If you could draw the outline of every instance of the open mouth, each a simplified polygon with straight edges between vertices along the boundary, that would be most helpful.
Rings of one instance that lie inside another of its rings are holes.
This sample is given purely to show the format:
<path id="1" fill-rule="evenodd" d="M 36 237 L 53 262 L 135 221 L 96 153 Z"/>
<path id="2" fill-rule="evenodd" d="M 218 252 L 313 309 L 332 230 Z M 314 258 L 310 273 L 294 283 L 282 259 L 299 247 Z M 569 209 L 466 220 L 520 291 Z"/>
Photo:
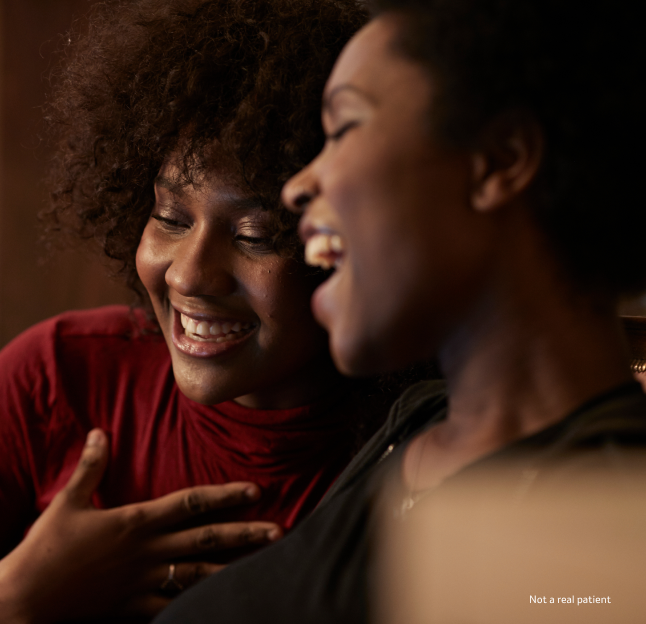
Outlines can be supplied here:
<path id="1" fill-rule="evenodd" d="M 325 270 L 336 269 L 340 267 L 342 263 L 344 255 L 344 243 L 342 237 L 338 234 L 330 232 L 324 232 L 318 231 L 308 237 L 305 244 L 305 260 L 308 265 L 321 267 Z"/>
<path id="2" fill-rule="evenodd" d="M 258 328 L 258 323 L 233 319 L 198 318 L 193 318 L 175 309 L 172 333 L 172 342 L 179 351 L 193 357 L 204 358 L 209 358 L 232 352 L 247 342 Z"/>
<path id="3" fill-rule="evenodd" d="M 255 325 L 251 323 L 238 321 L 213 322 L 205 321 L 199 321 L 180 313 L 180 322 L 186 336 L 193 340 L 219 343 L 236 340 L 253 329 Z"/>

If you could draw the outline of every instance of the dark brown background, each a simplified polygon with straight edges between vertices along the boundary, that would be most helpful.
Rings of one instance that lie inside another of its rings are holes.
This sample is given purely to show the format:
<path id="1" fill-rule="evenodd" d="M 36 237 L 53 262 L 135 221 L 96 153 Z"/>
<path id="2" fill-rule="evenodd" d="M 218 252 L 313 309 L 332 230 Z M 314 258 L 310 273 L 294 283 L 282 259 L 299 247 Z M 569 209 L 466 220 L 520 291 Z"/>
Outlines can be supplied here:
<path id="1" fill-rule="evenodd" d="M 39 234 L 36 214 L 43 204 L 45 193 L 41 180 L 48 156 L 47 150 L 39 141 L 40 106 L 44 100 L 47 87 L 47 75 L 53 52 L 74 19 L 86 14 L 95 0 L 0 0 L 0 303 L 0 348 L 24 329 L 38 321 L 68 309 L 90 307 L 116 302 L 130 302 L 130 295 L 114 281 L 107 278 L 107 271 L 98 254 L 91 256 L 71 252 L 60 254 L 43 263 L 44 251 L 38 243 Z M 643 300 L 624 307 L 625 314 L 645 314 L 646 308 Z"/>
<path id="2" fill-rule="evenodd" d="M 38 242 L 39 234 L 36 214 L 43 204 L 46 193 L 41 181 L 48 156 L 47 150 L 39 140 L 40 106 L 46 97 L 48 68 L 60 36 L 68 30 L 74 19 L 86 13 L 95 0 L 0 0 L 0 305 L 0 347 L 26 328 L 38 321 L 68 309 L 90 307 L 111 303 L 130 302 L 130 296 L 116 281 L 108 279 L 106 268 L 99 254 L 72 252 L 60 253 L 44 262 L 45 250 Z"/>

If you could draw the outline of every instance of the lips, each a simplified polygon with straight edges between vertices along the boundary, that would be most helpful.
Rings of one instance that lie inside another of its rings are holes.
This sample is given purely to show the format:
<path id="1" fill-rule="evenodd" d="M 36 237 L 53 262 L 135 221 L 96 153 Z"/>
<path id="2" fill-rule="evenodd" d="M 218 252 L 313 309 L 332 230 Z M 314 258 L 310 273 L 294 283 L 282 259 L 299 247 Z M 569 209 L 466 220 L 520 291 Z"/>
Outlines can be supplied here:
<path id="1" fill-rule="evenodd" d="M 180 351 L 194 357 L 214 357 L 229 351 L 245 342 L 254 332 L 258 325 L 252 322 L 233 318 L 216 318 L 184 312 L 173 309 L 174 319 L 172 334 L 173 345 Z"/>
<path id="2" fill-rule="evenodd" d="M 343 279 L 342 275 L 348 271 L 339 270 L 343 266 L 346 255 L 346 246 L 344 237 L 319 213 L 313 213 L 311 205 L 303 216 L 299 225 L 299 235 L 305 246 L 305 260 L 308 265 L 321 267 L 325 270 L 335 269 L 334 274 L 330 276 L 315 289 L 311 300 L 312 312 L 319 323 L 329 330 L 332 310 L 335 306 L 335 292 L 339 283 Z"/>

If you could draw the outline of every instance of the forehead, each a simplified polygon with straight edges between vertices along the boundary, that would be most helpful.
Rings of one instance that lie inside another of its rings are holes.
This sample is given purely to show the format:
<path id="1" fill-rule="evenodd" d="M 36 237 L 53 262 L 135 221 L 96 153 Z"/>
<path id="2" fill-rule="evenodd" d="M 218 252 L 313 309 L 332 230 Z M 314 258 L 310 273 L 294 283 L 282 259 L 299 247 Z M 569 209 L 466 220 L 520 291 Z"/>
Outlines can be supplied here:
<path id="1" fill-rule="evenodd" d="M 190 167 L 186 170 L 179 157 L 173 155 L 164 162 L 155 179 L 155 186 L 169 191 L 175 194 L 220 192 L 226 194 L 251 197 L 253 195 L 251 191 L 234 168 L 221 162 L 214 163 L 210 162 L 206 165 Z"/>
<path id="2" fill-rule="evenodd" d="M 176 150 L 167 155 L 158 173 L 158 177 L 174 181 L 179 185 L 193 183 L 197 186 L 206 183 L 226 184 L 232 186 L 243 186 L 238 163 L 226 157 L 216 141 L 200 157 L 189 152 L 185 152 L 182 145 Z"/>
<path id="3" fill-rule="evenodd" d="M 373 20 L 354 36 L 342 52 L 332 72 L 325 89 L 326 99 L 344 86 L 349 85 L 362 91 L 371 98 L 378 101 L 382 98 L 395 99 L 399 96 L 410 97 L 413 93 L 416 97 L 428 95 L 430 86 L 429 77 L 422 66 L 397 53 L 393 46 L 398 30 L 397 18 L 390 15 L 383 15 Z"/>
<path id="4" fill-rule="evenodd" d="M 156 193 L 163 190 L 169 193 L 183 205 L 189 205 L 196 209 L 205 209 L 229 213 L 237 217 L 248 215 L 259 217 L 266 213 L 259 197 L 251 192 L 230 170 L 218 168 L 199 170 L 188 181 L 176 163 L 169 161 L 162 166 L 155 180 Z"/>

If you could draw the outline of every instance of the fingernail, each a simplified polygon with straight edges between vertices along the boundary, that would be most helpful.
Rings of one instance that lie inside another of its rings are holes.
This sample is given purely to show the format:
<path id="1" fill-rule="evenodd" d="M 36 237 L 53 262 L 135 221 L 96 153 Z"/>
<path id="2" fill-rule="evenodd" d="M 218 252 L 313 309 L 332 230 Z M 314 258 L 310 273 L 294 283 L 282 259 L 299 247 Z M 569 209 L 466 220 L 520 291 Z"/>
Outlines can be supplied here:
<path id="1" fill-rule="evenodd" d="M 272 528 L 274 529 L 270 529 L 267 533 L 267 537 L 270 541 L 274 541 L 278 540 L 282 536 L 282 532 L 277 528 Z"/>
<path id="2" fill-rule="evenodd" d="M 254 500 L 259 497 L 260 493 L 259 489 L 257 487 L 253 486 L 248 486 L 244 491 L 244 495 L 248 498 L 252 500 Z"/>
<path id="3" fill-rule="evenodd" d="M 100 430 L 91 430 L 88 435 L 86 442 L 86 446 L 99 446 L 102 440 L 102 435 Z"/>

